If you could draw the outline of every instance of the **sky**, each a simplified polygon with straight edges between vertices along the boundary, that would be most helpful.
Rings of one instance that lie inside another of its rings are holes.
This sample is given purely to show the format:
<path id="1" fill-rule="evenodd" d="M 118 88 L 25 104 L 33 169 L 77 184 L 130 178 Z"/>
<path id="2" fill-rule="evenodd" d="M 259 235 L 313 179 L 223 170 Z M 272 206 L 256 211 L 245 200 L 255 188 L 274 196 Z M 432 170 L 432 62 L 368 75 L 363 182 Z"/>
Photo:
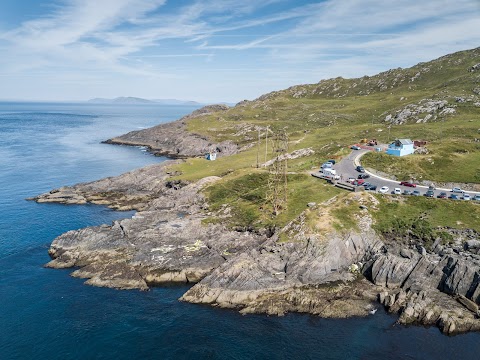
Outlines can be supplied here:
<path id="1" fill-rule="evenodd" d="M 238 102 L 245 99 L 253 99 L 265 93 L 298 84 L 318 82 L 323 79 L 341 76 L 347 78 L 371 75 L 393 68 L 407 67 L 457 51 L 480 47 L 480 0 L 329 0 L 317 1 L 295 0 L 7 0 L 0 0 L 0 100 L 79 101 L 97 97 L 135 96 L 150 99 L 179 99 L 203 102 Z"/>

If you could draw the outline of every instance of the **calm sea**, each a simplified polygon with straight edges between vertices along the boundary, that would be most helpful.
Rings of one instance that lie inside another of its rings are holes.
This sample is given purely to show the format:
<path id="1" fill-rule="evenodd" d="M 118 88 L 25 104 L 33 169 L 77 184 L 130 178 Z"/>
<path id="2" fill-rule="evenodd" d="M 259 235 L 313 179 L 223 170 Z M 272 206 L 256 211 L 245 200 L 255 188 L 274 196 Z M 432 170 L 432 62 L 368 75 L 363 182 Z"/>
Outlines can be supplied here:
<path id="1" fill-rule="evenodd" d="M 99 144 L 102 140 L 130 131 L 173 120 L 196 109 L 188 106 L 122 106 L 52 103 L 0 103 L 0 359 L 350 359 L 478 359 L 480 351 L 480 334 L 469 334 L 452 337 L 442 336 L 436 328 L 406 327 L 395 325 L 395 317 L 385 314 L 381 308 L 374 316 L 341 320 L 329 320 L 307 315 L 291 314 L 282 318 L 257 315 L 243 316 L 233 311 L 177 302 L 177 298 L 187 290 L 185 286 L 156 288 L 149 292 L 122 291 L 84 286 L 82 280 L 70 277 L 70 270 L 54 270 L 41 267 L 49 260 L 47 250 L 50 242 L 57 236 L 69 230 L 113 221 L 133 214 L 115 212 L 100 206 L 66 206 L 54 204 L 37 204 L 23 199 L 58 187 L 115 175 L 162 160 L 149 155 L 137 148 Z"/>

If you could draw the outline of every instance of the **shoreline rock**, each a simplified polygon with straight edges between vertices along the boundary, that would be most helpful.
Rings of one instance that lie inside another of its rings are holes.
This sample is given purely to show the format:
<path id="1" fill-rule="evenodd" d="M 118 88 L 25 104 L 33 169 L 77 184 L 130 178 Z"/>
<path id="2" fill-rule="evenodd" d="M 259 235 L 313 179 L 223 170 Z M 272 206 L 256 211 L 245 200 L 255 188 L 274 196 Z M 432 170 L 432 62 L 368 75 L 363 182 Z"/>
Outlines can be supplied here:
<path id="1" fill-rule="evenodd" d="M 322 204 L 309 208 L 298 218 L 275 234 L 232 231 L 221 225 L 203 221 L 211 215 L 200 190 L 221 179 L 217 177 L 205 178 L 195 183 L 171 186 L 165 166 L 160 164 L 96 182 L 76 185 L 39 196 L 37 201 L 53 202 L 86 201 L 103 189 L 107 202 L 117 207 L 127 192 L 134 196 L 143 195 L 132 206 L 142 208 L 132 218 L 116 221 L 111 224 L 70 231 L 58 237 L 52 242 L 49 253 L 52 259 L 46 266 L 53 268 L 77 268 L 71 276 L 86 279 L 86 285 L 143 290 L 169 283 L 196 283 L 179 300 L 236 309 L 244 313 L 262 313 L 280 315 L 290 312 L 304 312 L 326 317 L 368 316 L 377 299 L 388 311 L 399 314 L 398 323 L 437 326 L 443 332 L 450 335 L 468 331 L 479 331 L 478 304 L 480 297 L 480 256 L 476 254 L 476 233 L 458 234 L 466 251 L 447 251 L 450 247 L 437 246 L 435 253 L 383 242 L 374 232 L 368 210 L 358 219 L 358 230 L 337 232 L 330 225 L 329 206 Z M 317 233 L 307 226 L 307 212 L 316 216 L 326 232 Z M 374 201 L 371 195 L 352 193 L 350 201 Z M 280 233 L 287 234 L 289 241 L 280 241 Z M 140 178 L 146 182 L 129 183 Z"/>
<path id="2" fill-rule="evenodd" d="M 153 165 L 118 176 L 58 189 L 34 198 L 37 202 L 76 203 L 92 202 L 118 209 L 137 209 L 134 216 L 105 225 L 70 231 L 56 238 L 50 246 L 49 253 L 52 259 L 46 266 L 52 268 L 76 268 L 71 276 L 86 279 L 85 284 L 122 289 L 147 289 L 169 283 L 195 283 L 179 300 L 236 309 L 244 313 L 262 313 L 282 315 L 288 312 L 304 312 L 326 317 L 368 316 L 377 299 L 388 311 L 399 314 L 398 323 L 436 326 L 443 332 L 450 335 L 469 331 L 480 331 L 478 308 L 480 297 L 480 261 L 478 232 L 450 230 L 456 241 L 451 245 L 434 244 L 432 252 L 420 247 L 380 239 L 372 228 L 373 222 L 368 209 L 375 208 L 376 199 L 369 193 L 351 193 L 344 200 L 332 199 L 326 203 L 307 207 L 299 217 L 275 233 L 235 231 L 205 220 L 216 215 L 210 212 L 201 191 L 221 178 L 209 177 L 190 184 L 172 181 L 167 165 L 171 162 Z M 361 215 L 356 217 L 357 229 L 336 231 L 330 212 L 336 200 L 364 205 Z M 315 219 L 320 228 L 312 227 L 311 219 Z"/>
<path id="3" fill-rule="evenodd" d="M 103 142 L 109 144 L 133 146 L 143 146 L 147 147 L 148 151 L 157 156 L 167 156 L 171 158 L 180 159 L 195 157 L 201 157 L 212 151 L 216 151 L 218 156 L 227 156 L 239 152 L 238 146 L 231 141 L 223 141 L 215 144 L 205 137 L 200 135 L 189 132 L 186 127 L 186 120 L 208 115 L 217 112 L 227 111 L 230 108 L 226 105 L 209 105 L 197 110 L 186 116 L 178 120 L 171 122 L 158 125 L 151 128 L 133 131 L 117 137 L 109 139 Z"/>

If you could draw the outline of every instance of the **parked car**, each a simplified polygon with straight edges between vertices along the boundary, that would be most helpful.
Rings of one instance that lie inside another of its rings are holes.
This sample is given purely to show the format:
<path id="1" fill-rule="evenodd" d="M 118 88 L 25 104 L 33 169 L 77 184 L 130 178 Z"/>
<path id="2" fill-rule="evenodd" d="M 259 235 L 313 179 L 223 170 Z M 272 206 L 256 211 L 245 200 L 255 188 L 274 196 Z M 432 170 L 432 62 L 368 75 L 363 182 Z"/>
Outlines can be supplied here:
<path id="1" fill-rule="evenodd" d="M 460 200 L 460 197 L 456 194 L 451 194 L 449 197 L 449 199 L 456 200 Z"/>
<path id="2" fill-rule="evenodd" d="M 356 179 L 352 177 L 349 177 L 347 180 L 348 183 L 353 183 Z"/>
<path id="3" fill-rule="evenodd" d="M 359 174 L 358 177 L 358 179 L 366 179 L 370 177 L 370 175 L 363 173 L 364 174 Z"/>
<path id="4" fill-rule="evenodd" d="M 356 171 L 361 172 L 359 173 L 364 173 L 365 171 L 363 167 L 359 165 L 359 166 L 356 167 Z"/>
<path id="5" fill-rule="evenodd" d="M 385 186 L 384 186 L 380 188 L 379 192 L 384 194 L 388 193 L 389 189 L 389 187 Z"/>
<path id="6" fill-rule="evenodd" d="M 416 187 L 417 185 L 413 183 L 406 181 L 401 181 L 399 185 L 410 187 Z"/>
<path id="7" fill-rule="evenodd" d="M 434 191 L 429 189 L 424 195 L 424 196 L 429 197 L 434 197 Z"/>
<path id="8" fill-rule="evenodd" d="M 364 182 L 362 185 L 362 186 L 367 187 L 368 186 L 372 184 L 368 182 Z"/>
<path id="9" fill-rule="evenodd" d="M 357 185 L 358 186 L 362 185 L 365 181 L 366 180 L 360 179 L 356 179 L 355 181 L 354 179 L 353 185 Z"/>
<path id="10" fill-rule="evenodd" d="M 333 168 L 333 164 L 329 162 L 325 162 L 327 163 L 323 163 L 321 166 L 321 169 L 330 168 L 330 169 Z"/>
<path id="11" fill-rule="evenodd" d="M 326 161 L 330 163 L 333 165 L 337 164 L 336 163 L 336 161 L 332 159 L 330 159 Z"/>
<path id="12" fill-rule="evenodd" d="M 480 194 L 478 194 L 474 196 L 473 199 L 475 201 L 480 201 Z"/>
<path id="13" fill-rule="evenodd" d="M 413 196 L 421 196 L 421 194 L 419 190 L 414 190 L 412 193 Z"/>
<path id="14" fill-rule="evenodd" d="M 392 194 L 399 195 L 401 195 L 402 192 L 400 188 L 394 188 L 394 191 L 393 189 Z"/>
<path id="15" fill-rule="evenodd" d="M 462 188 L 457 187 L 453 187 L 451 191 L 451 192 L 456 193 L 464 193 L 464 190 L 460 189 Z"/>
<path id="16" fill-rule="evenodd" d="M 377 188 L 377 186 L 373 184 L 369 184 L 368 186 L 365 186 L 365 190 L 375 191 Z"/>
<path id="17" fill-rule="evenodd" d="M 352 148 L 350 149 L 354 150 L 358 150 L 362 149 L 358 146 L 354 145 L 350 147 Z"/>
<path id="18" fill-rule="evenodd" d="M 441 192 L 438 196 L 437 194 L 437 198 L 447 198 L 447 193 L 445 192 Z"/>
<path id="19" fill-rule="evenodd" d="M 472 200 L 471 199 L 471 196 L 469 194 L 465 193 L 464 192 L 462 199 L 468 201 Z"/>
<path id="20" fill-rule="evenodd" d="M 407 189 L 403 191 L 403 195 L 412 195 L 412 191 L 411 190 L 407 190 Z"/>

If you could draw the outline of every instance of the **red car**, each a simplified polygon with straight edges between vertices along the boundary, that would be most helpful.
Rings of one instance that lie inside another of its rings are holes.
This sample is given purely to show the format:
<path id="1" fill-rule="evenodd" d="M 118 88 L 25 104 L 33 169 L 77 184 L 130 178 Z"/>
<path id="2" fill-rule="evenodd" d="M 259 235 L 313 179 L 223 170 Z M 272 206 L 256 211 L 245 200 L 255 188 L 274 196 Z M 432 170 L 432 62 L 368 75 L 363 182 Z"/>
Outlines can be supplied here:
<path id="1" fill-rule="evenodd" d="M 357 185 L 358 186 L 362 185 L 365 181 L 364 179 L 356 179 L 353 183 L 353 185 Z"/>
<path id="2" fill-rule="evenodd" d="M 407 181 L 403 181 L 399 183 L 401 184 L 400 185 L 406 186 L 409 187 L 416 187 L 417 185 L 413 183 Z"/>

